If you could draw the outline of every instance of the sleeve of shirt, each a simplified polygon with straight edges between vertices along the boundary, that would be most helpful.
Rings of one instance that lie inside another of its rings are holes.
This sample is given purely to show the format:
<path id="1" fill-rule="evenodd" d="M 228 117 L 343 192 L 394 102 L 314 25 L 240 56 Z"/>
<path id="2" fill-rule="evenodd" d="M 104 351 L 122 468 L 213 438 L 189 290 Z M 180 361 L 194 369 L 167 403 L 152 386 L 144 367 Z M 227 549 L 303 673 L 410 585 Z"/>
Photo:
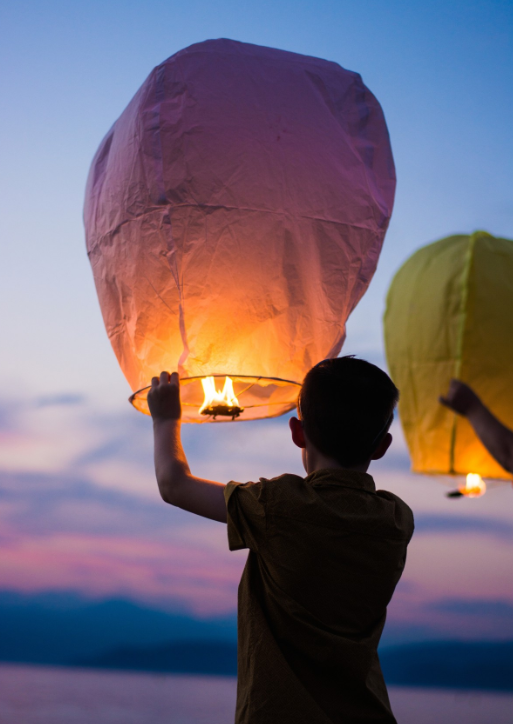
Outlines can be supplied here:
<path id="1" fill-rule="evenodd" d="M 251 482 L 243 484 L 231 482 L 226 485 L 224 493 L 227 509 L 227 528 L 229 549 L 233 551 L 246 548 L 257 552 L 265 537 L 267 522 L 266 518 L 265 493 L 263 482 L 255 483 Z"/>

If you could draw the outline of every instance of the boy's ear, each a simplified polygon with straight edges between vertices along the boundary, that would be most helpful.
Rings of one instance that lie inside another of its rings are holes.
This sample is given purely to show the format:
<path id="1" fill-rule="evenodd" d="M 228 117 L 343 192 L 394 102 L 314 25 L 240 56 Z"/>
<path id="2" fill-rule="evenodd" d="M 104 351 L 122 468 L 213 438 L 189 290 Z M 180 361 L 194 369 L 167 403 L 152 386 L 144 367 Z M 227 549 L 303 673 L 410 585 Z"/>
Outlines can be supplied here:
<path id="1" fill-rule="evenodd" d="M 391 444 L 393 439 L 391 433 L 387 432 L 384 436 L 376 449 L 372 455 L 371 460 L 376 460 L 381 458 L 385 455 Z"/>
<path id="2" fill-rule="evenodd" d="M 289 426 L 291 431 L 293 443 L 300 448 L 306 448 L 306 441 L 303 426 L 300 420 L 296 417 L 292 417 L 289 421 Z"/>

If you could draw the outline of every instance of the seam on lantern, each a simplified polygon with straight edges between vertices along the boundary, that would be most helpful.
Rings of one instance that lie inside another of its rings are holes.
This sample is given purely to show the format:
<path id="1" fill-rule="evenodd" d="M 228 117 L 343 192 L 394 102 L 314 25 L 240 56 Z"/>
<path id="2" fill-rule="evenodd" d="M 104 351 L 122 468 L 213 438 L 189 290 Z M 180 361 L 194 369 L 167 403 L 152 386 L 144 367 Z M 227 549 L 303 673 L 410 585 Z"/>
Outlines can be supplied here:
<path id="1" fill-rule="evenodd" d="M 185 324 L 185 317 L 183 291 L 183 286 L 181 282 L 178 267 L 176 253 L 176 245 L 174 244 L 172 230 L 172 221 L 168 210 L 166 215 L 168 219 L 168 230 L 163 230 L 161 225 L 159 232 L 164 234 L 167 252 L 166 256 L 171 274 L 175 282 L 178 294 L 179 329 L 183 347 L 178 362 L 178 371 L 183 377 L 184 373 L 183 365 L 188 357 L 190 352 Z"/>
<path id="2" fill-rule="evenodd" d="M 372 227 L 361 223 L 344 222 L 334 219 L 311 215 L 303 214 L 295 214 L 290 212 L 241 206 L 234 206 L 223 204 L 213 204 L 199 203 L 197 204 L 185 203 L 183 204 L 176 204 L 171 208 L 200 208 L 219 209 L 243 211 L 256 212 L 273 215 L 294 217 L 300 219 L 306 219 L 320 221 L 346 227 L 354 227 L 372 231 Z M 375 223 L 374 219 L 371 220 Z"/>
<path id="3" fill-rule="evenodd" d="M 475 236 L 473 233 L 470 237 L 465 257 L 465 262 L 460 284 L 461 294 L 459 314 L 460 318 L 458 328 L 456 350 L 454 374 L 454 379 L 459 379 L 461 373 L 463 353 L 464 336 L 467 319 L 467 305 L 469 294 L 469 282 L 473 264 L 475 240 Z M 454 474 L 456 436 L 457 428 L 457 413 L 453 414 L 453 423 L 451 432 L 450 449 L 449 472 Z"/>
<path id="4" fill-rule="evenodd" d="M 362 149 L 358 148 L 358 156 L 362 162 L 363 170 L 363 175 L 368 194 L 368 195 L 375 203 L 379 208 L 379 204 L 376 200 L 376 194 L 372 193 L 370 186 L 368 171 L 368 167 L 363 158 L 364 154 Z M 365 100 L 367 100 L 366 95 L 371 92 L 363 83 L 361 76 L 357 74 L 357 77 L 353 79 L 353 89 L 358 89 Z M 384 226 L 382 225 L 376 217 L 376 209 L 371 202 L 369 205 L 373 220 L 379 230 Z M 388 213 L 383 213 L 383 217 L 385 221 L 385 226 L 384 231 L 385 233 L 392 214 L 394 200 L 393 199 L 391 211 L 387 209 Z M 365 107 L 367 112 L 367 120 L 369 121 L 371 114 L 370 104 L 365 103 Z M 367 143 L 367 147 L 372 146 L 369 139 L 365 138 Z M 356 138 L 360 139 L 360 134 L 358 133 Z M 376 99 L 377 106 L 381 109 Z M 382 111 L 382 117 L 384 122 L 384 116 Z M 360 108 L 359 104 L 356 105 Z"/>
<path id="5" fill-rule="evenodd" d="M 154 102 L 151 107 L 152 114 L 151 115 L 150 135 L 154 176 L 157 186 L 157 205 L 165 205 L 167 201 L 163 172 L 163 152 L 161 136 L 161 111 L 162 101 L 164 97 L 165 67 L 159 66 L 155 75 L 155 86 L 152 93 L 154 97 Z M 151 189 L 149 189 L 150 194 L 151 196 Z"/>
<path id="6" fill-rule="evenodd" d="M 151 206 L 140 213 L 131 215 L 131 217 L 120 222 L 114 227 L 96 235 L 94 240 L 90 242 L 90 248 L 88 253 L 92 252 L 95 247 L 101 244 L 101 240 L 107 237 L 116 235 L 122 227 L 138 219 L 155 212 L 161 212 L 165 210 L 169 212 L 179 208 L 206 208 L 247 211 L 280 216 L 289 216 L 301 219 L 315 220 L 348 228 L 356 228 L 368 231 L 375 232 L 375 229 L 362 223 L 344 222 L 338 220 L 303 214 L 299 215 L 284 211 L 278 211 L 246 207 L 224 205 L 187 203 L 185 204 L 167 204 Z"/>

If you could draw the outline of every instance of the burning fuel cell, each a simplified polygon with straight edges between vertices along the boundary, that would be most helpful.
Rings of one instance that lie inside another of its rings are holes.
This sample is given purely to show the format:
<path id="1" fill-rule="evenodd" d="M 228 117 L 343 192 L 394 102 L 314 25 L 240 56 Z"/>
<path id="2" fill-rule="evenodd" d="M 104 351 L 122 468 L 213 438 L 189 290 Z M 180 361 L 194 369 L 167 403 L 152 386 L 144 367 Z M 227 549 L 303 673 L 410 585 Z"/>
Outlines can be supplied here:
<path id="1" fill-rule="evenodd" d="M 485 482 L 479 474 L 468 473 L 464 482 L 458 489 L 448 492 L 446 495 L 451 498 L 463 497 L 467 497 L 471 498 L 480 497 L 485 494 L 487 487 Z"/>
<path id="2" fill-rule="evenodd" d="M 214 377 L 210 376 L 201 380 L 205 396 L 204 402 L 199 409 L 199 414 L 206 415 L 211 415 L 215 421 L 218 415 L 229 417 L 233 420 L 241 414 L 244 410 L 239 404 L 239 402 L 234 392 L 232 379 L 226 375 L 224 386 L 222 391 L 217 391 Z"/>

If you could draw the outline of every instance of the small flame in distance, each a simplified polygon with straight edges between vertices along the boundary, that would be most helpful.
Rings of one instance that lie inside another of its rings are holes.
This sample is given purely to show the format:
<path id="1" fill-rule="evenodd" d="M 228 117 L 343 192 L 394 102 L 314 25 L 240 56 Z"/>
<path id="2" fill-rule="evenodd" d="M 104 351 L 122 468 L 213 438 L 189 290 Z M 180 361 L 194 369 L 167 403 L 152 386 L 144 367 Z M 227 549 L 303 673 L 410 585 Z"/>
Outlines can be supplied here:
<path id="1" fill-rule="evenodd" d="M 486 491 L 486 483 L 482 479 L 480 475 L 476 474 L 469 473 L 466 478 L 466 482 L 464 486 L 459 487 L 459 492 L 464 495 L 468 497 L 479 497 L 483 495 Z"/>
<path id="2" fill-rule="evenodd" d="M 217 415 L 236 417 L 243 411 L 234 392 L 232 379 L 226 375 L 224 386 L 222 391 L 217 391 L 214 376 L 206 377 L 201 380 L 205 396 L 203 403 L 199 409 L 199 413 L 205 415 L 213 415 L 215 419 Z"/>

